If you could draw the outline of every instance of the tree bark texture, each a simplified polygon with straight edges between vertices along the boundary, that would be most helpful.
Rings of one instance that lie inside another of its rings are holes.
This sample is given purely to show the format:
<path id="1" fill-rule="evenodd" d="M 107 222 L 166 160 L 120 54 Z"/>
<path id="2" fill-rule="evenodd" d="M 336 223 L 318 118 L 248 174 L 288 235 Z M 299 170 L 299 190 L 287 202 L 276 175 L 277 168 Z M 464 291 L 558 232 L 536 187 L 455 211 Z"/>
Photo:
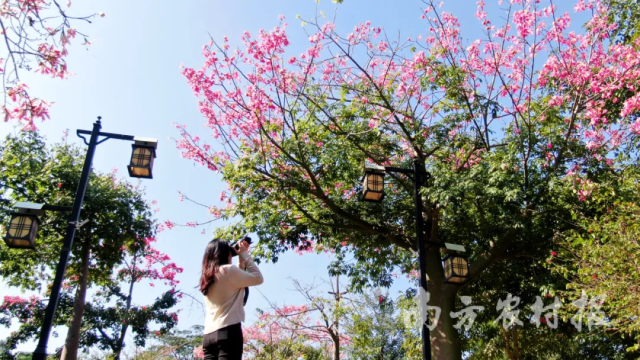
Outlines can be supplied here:
<path id="1" fill-rule="evenodd" d="M 438 288 L 430 290 L 430 297 L 429 306 L 437 306 L 442 310 L 439 319 L 435 319 L 430 317 L 430 321 L 438 320 L 437 326 L 430 333 L 432 359 L 443 360 L 462 360 L 462 355 L 458 331 L 454 326 L 457 322 L 459 318 L 451 318 L 450 312 L 455 311 L 455 302 L 457 291 L 456 285 L 443 285 Z"/>
<path id="2" fill-rule="evenodd" d="M 430 332 L 431 354 L 432 359 L 436 360 L 462 360 L 462 355 L 459 338 L 458 330 L 453 327 L 457 322 L 458 318 L 451 318 L 450 313 L 455 311 L 455 303 L 457 294 L 459 289 L 459 285 L 447 284 L 444 283 L 444 271 L 441 254 L 439 248 L 430 246 L 423 250 L 427 260 L 426 270 L 428 286 L 428 291 L 430 295 L 429 306 L 434 306 L 440 308 L 441 312 L 438 318 L 434 318 L 434 312 L 429 313 L 429 319 L 430 323 L 437 321 L 436 327 Z M 428 219 L 425 223 L 425 234 L 427 239 L 432 242 L 439 241 L 439 211 L 433 208 L 426 213 Z"/>
<path id="3" fill-rule="evenodd" d="M 340 360 L 340 342 L 339 335 L 337 334 L 331 334 L 331 336 L 333 344 L 333 353 L 332 360 Z"/>
<path id="4" fill-rule="evenodd" d="M 126 314 L 128 314 L 131 306 L 133 291 L 134 286 L 137 280 L 136 275 L 136 265 L 138 257 L 136 253 L 133 258 L 132 263 L 132 275 L 130 280 L 129 289 L 126 306 Z M 115 360 L 119 360 L 124 346 L 124 340 L 128 329 L 129 323 L 125 320 L 122 326 L 118 340 L 114 350 L 113 359 Z"/>
<path id="5" fill-rule="evenodd" d="M 71 318 L 69 328 L 65 342 L 65 344 L 61 354 L 61 360 L 77 360 L 81 332 L 82 320 L 86 304 L 86 296 L 88 281 L 88 275 L 90 252 L 88 240 L 84 240 L 82 247 L 81 272 L 79 277 L 74 300 L 73 312 Z"/>

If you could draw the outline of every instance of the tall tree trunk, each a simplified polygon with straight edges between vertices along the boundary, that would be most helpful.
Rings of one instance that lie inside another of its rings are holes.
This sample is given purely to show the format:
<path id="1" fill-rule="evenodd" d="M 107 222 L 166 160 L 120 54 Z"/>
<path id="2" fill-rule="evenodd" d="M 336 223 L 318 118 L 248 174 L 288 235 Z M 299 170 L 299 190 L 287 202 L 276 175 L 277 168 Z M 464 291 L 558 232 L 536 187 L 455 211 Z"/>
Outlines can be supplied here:
<path id="1" fill-rule="evenodd" d="M 88 284 L 88 275 L 90 252 L 89 239 L 85 239 L 82 246 L 81 271 L 75 296 L 74 301 L 73 311 L 64 347 L 62 351 L 60 359 L 63 360 L 76 360 L 78 353 L 82 320 L 86 304 L 86 295 Z"/>
<path id="2" fill-rule="evenodd" d="M 333 344 L 333 353 L 332 360 L 340 360 L 340 342 L 339 335 L 337 334 L 331 333 L 331 337 Z"/>
<path id="3" fill-rule="evenodd" d="M 436 288 L 430 287 L 430 298 L 429 305 L 439 307 L 441 311 L 436 328 L 430 331 L 431 348 L 432 358 L 440 360 L 461 360 L 462 356 L 458 332 L 453 326 L 458 322 L 459 318 L 451 318 L 450 312 L 455 311 L 455 302 L 457 291 L 457 286 L 443 284 Z M 429 320 L 431 323 L 435 320 L 432 313 Z"/>
<path id="4" fill-rule="evenodd" d="M 428 287 L 430 295 L 429 305 L 439 307 L 441 311 L 436 327 L 430 333 L 431 351 L 432 359 L 445 360 L 462 360 L 462 354 L 458 331 L 453 327 L 457 322 L 459 318 L 451 318 L 450 313 L 455 310 L 455 301 L 459 289 L 459 285 L 444 284 L 444 272 L 439 249 L 431 247 L 424 250 L 427 261 Z M 429 240 L 435 242 L 439 241 L 439 230 L 438 226 L 439 218 L 439 213 L 437 209 L 432 209 L 429 214 L 431 219 L 426 223 L 425 230 Z M 435 319 L 430 314 L 430 320 L 431 324 Z"/>
<path id="5" fill-rule="evenodd" d="M 124 343 L 124 339 L 129 325 L 125 323 L 126 324 L 123 324 L 121 329 L 120 336 L 114 350 L 113 359 L 116 360 L 120 360 L 121 353 L 123 349 Z"/>
<path id="6" fill-rule="evenodd" d="M 340 323 L 340 319 L 338 315 L 340 308 L 341 296 L 344 294 L 340 292 L 339 273 L 336 276 L 336 289 L 335 293 L 329 291 L 329 293 L 334 295 L 335 299 L 334 318 L 335 330 L 331 331 L 330 335 L 334 346 L 333 356 L 333 360 L 340 360 L 340 332 L 339 327 Z"/>
<path id="7" fill-rule="evenodd" d="M 128 314 L 131 307 L 133 289 L 136 281 L 136 265 L 138 256 L 136 252 L 133 258 L 131 267 L 132 265 L 130 284 L 127 300 L 126 306 L 126 310 L 125 314 Z M 119 360 L 122 351 L 124 346 L 124 341 L 129 324 L 126 320 L 121 327 L 120 335 L 117 342 L 113 356 L 113 360 Z"/>

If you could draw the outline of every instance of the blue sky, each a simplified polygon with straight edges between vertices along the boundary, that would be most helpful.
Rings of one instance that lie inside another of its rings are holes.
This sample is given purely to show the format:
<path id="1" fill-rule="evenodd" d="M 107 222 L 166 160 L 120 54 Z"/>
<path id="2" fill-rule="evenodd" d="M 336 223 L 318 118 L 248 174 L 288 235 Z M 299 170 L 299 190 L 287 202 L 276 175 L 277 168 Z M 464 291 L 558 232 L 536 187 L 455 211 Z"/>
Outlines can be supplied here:
<path id="1" fill-rule="evenodd" d="M 217 41 L 228 35 L 232 46 L 238 44 L 243 30 L 255 34 L 261 29 L 270 29 L 277 25 L 279 14 L 286 15 L 292 56 L 300 53 L 308 46 L 307 37 L 296 15 L 309 19 L 322 9 L 331 19 L 337 6 L 329 0 L 270 0 L 266 1 L 250 0 L 221 1 L 217 0 L 155 1 L 150 0 L 124 1 L 93 0 L 73 2 L 72 13 L 78 16 L 103 11 L 107 16 L 95 19 L 92 25 L 78 25 L 78 29 L 90 35 L 89 40 L 98 39 L 87 52 L 80 44 L 82 39 L 75 39 L 68 58 L 69 68 L 76 76 L 64 81 L 48 79 L 38 75 L 27 75 L 26 80 L 35 96 L 56 102 L 51 109 L 51 120 L 36 124 L 50 142 L 60 141 L 64 129 L 69 129 L 69 140 L 81 144 L 75 133 L 76 129 L 90 129 L 97 116 L 103 117 L 103 131 L 158 138 L 159 144 L 153 179 L 142 181 L 149 200 L 157 200 L 160 210 L 156 218 L 182 223 L 209 219 L 206 209 L 179 200 L 178 191 L 182 191 L 201 203 L 216 204 L 220 194 L 226 187 L 219 175 L 181 158 L 171 139 L 179 136 L 171 122 L 186 124 L 190 129 L 200 129 L 204 121 L 198 110 L 196 100 L 179 70 L 180 64 L 198 69 L 203 63 L 202 46 L 209 42 L 209 34 Z M 337 7 L 337 32 L 346 34 L 358 23 L 369 20 L 376 26 L 383 26 L 391 37 L 399 32 L 403 38 L 425 33 L 426 23 L 419 18 L 424 5 L 421 1 L 347 0 Z M 258 289 L 276 303 L 298 304 L 301 300 L 291 289 L 290 276 L 309 283 L 315 277 L 326 278 L 326 267 L 330 260 L 326 254 L 299 256 L 293 253 L 280 257 L 279 263 L 261 265 L 266 282 Z M 213 223 L 202 236 L 201 229 L 179 228 L 159 234 L 158 247 L 186 270 L 179 277 L 182 290 L 200 298 L 194 287 L 197 283 L 203 249 L 210 239 L 213 228 L 224 223 Z M 120 176 L 126 176 L 126 167 L 131 151 L 130 143 L 110 140 L 98 147 L 93 168 L 105 172 L 117 167 Z M 448 0 L 443 7 L 458 16 L 463 26 L 463 35 L 471 42 L 482 35 L 474 15 L 475 0 Z M 179 328 L 186 328 L 203 322 L 202 311 L 185 298 L 181 306 Z M 134 302 L 141 304 L 151 302 L 161 289 L 140 286 L 136 290 Z M 255 307 L 266 308 L 266 303 L 255 290 L 246 308 L 249 322 L 253 319 Z M 0 135 L 20 131 L 12 124 L 1 123 Z M 50 351 L 62 344 L 66 331 L 60 331 L 60 338 L 50 341 Z M 8 288 L 0 283 L 0 295 L 19 294 L 19 290 Z M 409 285 L 406 280 L 400 280 L 392 289 L 393 293 L 406 289 Z M 559 5 L 574 14 L 567 1 Z M 10 331 L 0 327 L 0 339 Z M 33 350 L 31 343 L 20 349 Z M 207 130 L 197 130 L 201 137 Z"/>

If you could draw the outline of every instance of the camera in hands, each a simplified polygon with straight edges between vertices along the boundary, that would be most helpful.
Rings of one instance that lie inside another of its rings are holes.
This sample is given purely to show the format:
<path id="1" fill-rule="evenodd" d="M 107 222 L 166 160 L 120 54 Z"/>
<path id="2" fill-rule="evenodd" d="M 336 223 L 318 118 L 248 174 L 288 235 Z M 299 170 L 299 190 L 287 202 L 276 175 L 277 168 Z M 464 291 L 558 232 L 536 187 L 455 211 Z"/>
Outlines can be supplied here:
<path id="1" fill-rule="evenodd" d="M 244 241 L 245 242 L 250 245 L 252 243 L 252 239 L 250 237 L 246 236 L 243 237 L 243 238 L 238 241 L 237 241 L 232 244 L 231 245 L 231 250 L 232 256 L 237 256 L 238 254 L 239 248 L 239 244 Z"/>

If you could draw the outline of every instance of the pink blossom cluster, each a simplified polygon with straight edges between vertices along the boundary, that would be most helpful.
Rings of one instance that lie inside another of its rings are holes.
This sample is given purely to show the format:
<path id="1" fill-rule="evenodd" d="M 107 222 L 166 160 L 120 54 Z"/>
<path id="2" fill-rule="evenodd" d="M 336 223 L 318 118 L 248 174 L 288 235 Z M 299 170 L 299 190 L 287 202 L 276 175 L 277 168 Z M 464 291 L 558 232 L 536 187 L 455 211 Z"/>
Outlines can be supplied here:
<path id="1" fill-rule="evenodd" d="M 39 298 L 36 296 L 32 296 L 27 299 L 19 296 L 4 296 L 2 306 L 6 306 L 16 304 L 22 305 L 29 304 L 29 303 L 34 304 L 38 302 Z"/>
<path id="2" fill-rule="evenodd" d="M 345 142 L 332 140 L 330 135 L 358 142 L 359 136 L 376 135 L 374 144 L 360 150 L 369 161 L 381 165 L 398 164 L 416 155 L 438 164 L 447 164 L 456 171 L 463 172 L 478 166 L 499 147 L 508 145 L 528 132 L 540 139 L 529 143 L 526 156 L 499 167 L 497 171 L 525 173 L 532 165 L 546 171 L 594 160 L 609 164 L 612 152 L 640 135 L 640 120 L 632 120 L 640 110 L 640 39 L 633 44 L 613 44 L 608 36 L 614 25 L 609 25 L 607 10 L 596 0 L 579 0 L 575 6 L 576 11 L 589 10 L 593 13 L 582 34 L 571 30 L 572 20 L 570 13 L 560 13 L 552 1 L 520 0 L 506 3 L 506 13 L 501 24 L 487 14 L 485 0 L 477 1 L 476 15 L 484 34 L 471 41 L 463 40 L 459 19 L 452 13 L 441 11 L 434 1 L 426 0 L 427 8 L 422 14 L 427 32 L 407 41 L 390 41 L 382 28 L 367 22 L 356 25 L 351 33 L 338 34 L 333 23 L 309 23 L 308 48 L 298 54 L 289 48 L 287 24 L 282 20 L 274 29 L 261 31 L 255 37 L 246 31 L 240 38 L 240 46 L 233 50 L 227 38 L 222 42 L 213 41 L 203 47 L 204 65 L 199 69 L 187 67 L 181 70 L 198 101 L 208 134 L 224 148 L 211 145 L 202 137 L 189 133 L 184 125 L 176 125 L 181 137 L 176 143 L 184 157 L 215 171 L 230 172 L 239 166 L 248 166 L 267 184 L 284 177 L 296 185 L 296 202 L 315 201 L 321 207 L 339 208 L 342 201 L 355 199 L 355 191 L 325 175 L 321 166 L 307 166 L 307 154 L 339 153 Z M 586 200 L 597 186 L 581 178 L 575 195 L 581 200 Z M 250 191 L 240 187 L 222 195 L 219 200 L 228 202 L 227 209 L 233 208 L 232 197 Z M 269 202 L 288 201 L 277 193 L 283 190 L 264 186 Z M 557 121 L 559 125 L 550 136 L 534 130 Z M 300 254 L 310 252 L 314 243 L 306 239 L 294 250 Z M 366 115 L 345 119 L 341 110 L 349 109 Z M 314 126 L 324 131 L 306 131 L 310 117 L 317 120 Z M 570 143 L 582 147 L 585 151 L 569 154 Z M 281 232 L 286 233 L 293 224 L 284 219 Z M 620 94 L 628 92 L 634 95 L 622 98 Z M 214 216 L 223 214 L 213 207 Z"/>
<path id="3" fill-rule="evenodd" d="M 32 319 L 36 310 L 36 306 L 39 304 L 40 298 L 36 296 L 31 296 L 27 299 L 19 296 L 4 296 L 3 301 L 0 305 L 0 312 L 9 312 L 17 315 L 18 319 L 21 323 L 25 323 Z"/>
<path id="4" fill-rule="evenodd" d="M 570 183 L 572 185 L 574 193 L 576 193 L 580 201 L 585 201 L 589 199 L 594 191 L 599 187 L 596 183 L 586 177 L 579 174 L 580 166 L 576 166 L 567 172 L 567 176 L 563 180 Z"/>
<path id="5" fill-rule="evenodd" d="M 326 325 L 316 318 L 312 318 L 312 314 L 319 310 L 304 304 L 299 306 L 289 306 L 275 307 L 273 313 L 265 312 L 261 314 L 256 322 L 249 326 L 243 328 L 243 332 L 245 343 L 245 348 L 250 353 L 259 353 L 263 346 L 272 346 L 288 339 L 298 339 L 299 341 L 317 345 L 328 348 L 332 347 L 332 341 Z M 345 345 L 349 343 L 350 339 L 347 335 L 340 334 L 340 343 Z"/>
<path id="6" fill-rule="evenodd" d="M 81 17 L 59 17 L 60 23 L 54 28 L 45 26 L 45 22 L 33 20 L 46 18 L 48 25 L 56 18 L 46 15 L 53 5 L 51 1 L 39 0 L 16 0 L 14 1 L 5 1 L 0 8 L 0 15 L 6 28 L 3 33 L 9 54 L 7 58 L 0 58 L 0 64 L 4 63 L 4 67 L 0 69 L 3 76 L 3 82 L 8 100 L 0 106 L 4 115 L 4 121 L 16 120 L 25 124 L 22 130 L 36 130 L 34 119 L 45 120 L 49 118 L 50 102 L 31 96 L 27 85 L 21 82 L 20 72 L 26 62 L 36 63 L 35 72 L 55 78 L 65 79 L 72 75 L 68 70 L 65 58 L 68 54 L 67 47 L 72 39 L 78 35 L 78 31 L 71 27 L 71 21 L 82 19 Z M 54 12 L 61 13 L 67 10 L 57 7 Z"/>
<path id="7" fill-rule="evenodd" d="M 123 280 L 138 282 L 145 280 L 150 281 L 150 286 L 155 286 L 153 281 L 160 281 L 174 289 L 180 282 L 175 276 L 183 272 L 183 268 L 177 266 L 168 255 L 157 250 L 151 245 L 157 240 L 154 238 L 146 238 L 144 241 L 145 245 L 142 250 L 131 254 L 131 259 L 126 262 L 126 266 L 118 270 L 118 277 Z"/>
<path id="8" fill-rule="evenodd" d="M 197 359 L 204 359 L 204 353 L 202 345 L 201 345 L 193 349 L 193 357 Z"/>

